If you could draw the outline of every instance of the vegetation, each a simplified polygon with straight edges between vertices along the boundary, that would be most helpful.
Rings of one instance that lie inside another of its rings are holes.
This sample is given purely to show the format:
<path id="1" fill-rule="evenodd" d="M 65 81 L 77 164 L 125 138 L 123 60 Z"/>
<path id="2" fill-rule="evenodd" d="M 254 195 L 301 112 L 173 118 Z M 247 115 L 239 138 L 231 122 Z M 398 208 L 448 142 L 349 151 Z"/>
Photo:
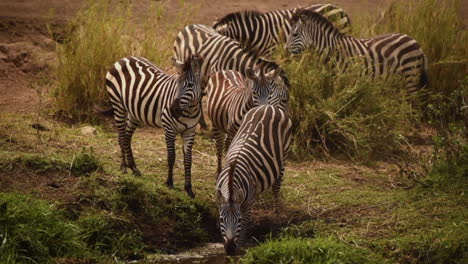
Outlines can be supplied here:
<path id="1" fill-rule="evenodd" d="M 456 12 L 459 1 L 416 0 L 395 2 L 381 18 L 353 18 L 353 35 L 365 37 L 387 32 L 404 32 L 418 40 L 430 60 L 430 86 L 416 95 L 407 95 L 398 79 L 373 81 L 359 77 L 352 71 L 340 76 L 329 69 L 330 65 L 319 65 L 316 54 L 309 53 L 293 58 L 278 54 L 277 60 L 285 68 L 292 83 L 290 107 L 294 125 L 294 142 L 282 189 L 282 209 L 279 216 L 271 215 L 272 195 L 268 192 L 260 196 L 255 206 L 253 235 L 263 243 L 250 249 L 240 262 L 247 263 L 466 263 L 468 248 L 467 222 L 468 154 L 466 119 L 467 109 L 462 99 L 468 93 L 466 36 Z M 195 138 L 192 174 L 197 199 L 189 199 L 181 189 L 183 178 L 182 152 L 178 150 L 175 172 L 176 190 L 169 190 L 164 185 L 167 170 L 164 134 L 161 130 L 138 129 L 132 142 L 136 161 L 144 175 L 138 178 L 123 174 L 118 170 L 120 158 L 116 132 L 105 124 L 97 127 L 97 135 L 83 136 L 78 128 L 38 115 L 0 113 L 0 263 L 41 263 L 72 262 L 77 259 L 93 262 L 106 262 L 144 258 L 148 254 L 170 253 L 208 241 L 220 242 L 216 224 L 216 208 L 213 194 L 216 166 L 214 142 L 204 137 Z M 106 104 L 107 97 L 104 86 L 105 73 L 114 62 L 123 56 L 134 55 L 147 57 L 158 65 L 167 68 L 174 34 L 190 21 L 186 14 L 195 10 L 182 2 L 179 14 L 170 18 L 165 14 L 164 3 L 154 3 L 138 30 L 132 26 L 135 18 L 129 1 L 117 1 L 112 7 L 109 0 L 92 0 L 71 22 L 57 51 L 59 57 L 52 94 L 55 110 L 74 121 L 94 121 L 93 106 Z M 41 123 L 49 128 L 42 131 L 31 128 L 31 123 Z M 334 161 L 329 163 L 310 161 L 311 157 Z M 332 159 L 345 156 L 339 162 Z"/>
<path id="2" fill-rule="evenodd" d="M 89 0 L 87 7 L 80 11 L 77 15 L 69 24 L 65 31 L 63 43 L 57 46 L 57 51 L 59 60 L 55 70 L 57 79 L 55 87 L 52 91 L 56 111 L 60 117 L 76 121 L 94 121 L 94 114 L 92 110 L 96 105 L 108 105 L 108 96 L 105 87 L 105 75 L 115 62 L 126 56 L 142 56 L 154 62 L 160 67 L 167 67 L 172 53 L 173 36 L 188 23 L 186 14 L 196 10 L 196 5 L 185 5 L 183 1 L 174 22 L 162 24 L 160 20 L 173 20 L 164 15 L 164 3 L 152 3 L 147 14 L 147 18 L 141 22 L 140 31 L 134 27 L 135 19 L 132 15 L 132 8 L 131 1 L 125 0 L 114 3 L 110 0 Z"/>
<path id="3" fill-rule="evenodd" d="M 278 263 L 292 264 L 307 263 L 350 263 L 387 263 L 382 257 L 375 255 L 372 251 L 360 248 L 341 242 L 336 238 L 330 237 L 310 239 L 300 238 L 285 237 L 275 240 L 270 240 L 253 249 L 248 251 L 241 263 L 271 264 Z"/>
<path id="4" fill-rule="evenodd" d="M 77 256 L 81 255 L 84 249 L 84 245 L 78 238 L 78 228 L 74 225 L 65 221 L 58 210 L 53 206 L 43 201 L 37 200 L 27 196 L 15 194 L 0 193 L 0 239 L 2 242 L 0 246 L 0 261 L 3 263 L 45 263 L 51 258 Z"/>

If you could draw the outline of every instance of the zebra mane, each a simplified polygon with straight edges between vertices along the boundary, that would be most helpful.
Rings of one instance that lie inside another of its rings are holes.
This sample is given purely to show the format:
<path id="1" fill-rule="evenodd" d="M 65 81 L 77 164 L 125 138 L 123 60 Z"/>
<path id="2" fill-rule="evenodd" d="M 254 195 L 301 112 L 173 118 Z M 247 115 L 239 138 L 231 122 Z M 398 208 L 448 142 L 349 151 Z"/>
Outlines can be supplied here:
<path id="1" fill-rule="evenodd" d="M 194 60 L 198 60 L 200 62 L 200 66 L 201 66 L 201 62 L 202 58 L 199 56 L 190 56 L 182 63 L 184 64 L 180 65 L 181 73 L 181 75 L 186 74 L 188 72 L 193 70 L 192 67 L 192 61 Z"/>
<path id="2" fill-rule="evenodd" d="M 236 165 L 236 161 L 238 160 L 234 160 L 229 166 L 230 166 L 228 173 L 228 181 L 229 199 L 228 197 L 229 204 L 231 204 L 232 206 L 233 200 L 233 184 L 234 186 L 233 180 L 234 176 L 234 172 Z"/>
<path id="3" fill-rule="evenodd" d="M 221 25 L 226 24 L 230 22 L 234 21 L 238 18 L 245 17 L 251 18 L 249 17 L 257 17 L 263 15 L 263 13 L 255 10 L 243 10 L 245 11 L 241 11 L 230 13 L 226 15 L 217 21 L 213 24 L 213 28 L 215 28 Z"/>
<path id="4" fill-rule="evenodd" d="M 343 35 L 337 27 L 331 22 L 326 18 L 319 13 L 311 10 L 303 9 L 298 9 L 293 15 L 291 19 L 291 25 L 294 25 L 299 20 L 302 18 L 307 20 L 303 20 L 305 21 L 310 21 L 332 28 L 332 32 L 334 33 L 338 33 Z"/>

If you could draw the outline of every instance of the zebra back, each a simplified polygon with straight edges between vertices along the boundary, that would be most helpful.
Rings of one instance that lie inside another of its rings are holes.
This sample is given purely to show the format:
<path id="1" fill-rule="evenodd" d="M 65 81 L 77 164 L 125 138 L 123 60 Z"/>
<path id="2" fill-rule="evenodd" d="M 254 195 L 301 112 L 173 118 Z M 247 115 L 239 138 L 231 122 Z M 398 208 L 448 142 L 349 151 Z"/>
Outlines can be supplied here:
<path id="1" fill-rule="evenodd" d="M 201 93 L 199 67 L 201 63 L 198 59 L 188 60 L 180 64 L 181 73 L 179 76 L 169 75 L 160 69 L 150 61 L 145 58 L 139 57 L 127 57 L 116 62 L 106 75 L 106 86 L 114 111 L 117 115 L 126 116 L 127 114 L 140 123 L 155 127 L 163 127 L 163 114 L 166 110 L 166 117 L 176 118 L 180 117 L 189 119 L 193 118 L 193 113 L 189 112 L 189 106 L 196 106 L 200 101 Z"/>
<path id="2" fill-rule="evenodd" d="M 203 87 L 205 87 L 211 74 L 223 70 L 234 70 L 240 72 L 245 76 L 248 68 L 253 68 L 258 64 L 260 64 L 265 73 L 280 68 L 276 63 L 264 60 L 255 56 L 255 54 L 251 52 L 243 50 L 238 42 L 227 37 L 219 34 L 212 28 L 204 25 L 189 25 L 179 32 L 174 43 L 174 57 L 178 60 L 184 61 L 187 57 L 194 55 L 203 57 L 203 62 L 201 71 L 203 80 Z M 290 84 L 283 71 L 280 75 L 284 82 L 288 85 Z"/>
<path id="3" fill-rule="evenodd" d="M 264 74 L 262 69 L 257 68 L 255 71 L 251 69 L 247 69 L 247 77 L 245 77 L 239 72 L 228 70 L 224 70 L 216 73 L 211 76 L 209 81 L 207 90 L 208 96 L 208 115 L 211 120 L 214 127 L 219 129 L 224 132 L 229 134 L 233 137 L 237 131 L 246 112 L 254 107 L 265 104 L 270 104 L 278 107 L 284 111 L 288 111 L 289 92 L 288 87 L 279 76 L 281 72 L 280 68 L 276 69 Z"/>
<path id="4" fill-rule="evenodd" d="M 288 50 L 292 53 L 299 53 L 310 47 L 315 48 L 321 57 L 328 57 L 330 53 L 337 57 L 338 66 L 343 70 L 346 70 L 352 60 L 357 59 L 361 60 L 363 66 L 363 74 L 369 75 L 373 78 L 380 77 L 385 77 L 396 73 L 401 75 L 405 82 L 405 86 L 410 93 L 426 86 L 428 78 L 427 69 L 427 59 L 418 42 L 406 34 L 394 33 L 381 35 L 372 38 L 360 39 L 347 34 L 342 33 L 330 22 L 318 13 L 308 10 L 299 10 L 291 20 L 294 26 L 286 45 Z"/>
<path id="5" fill-rule="evenodd" d="M 293 9 L 278 10 L 265 13 L 250 10 L 231 13 L 213 23 L 213 28 L 219 33 L 229 37 L 239 42 L 244 49 L 254 52 L 259 57 L 269 57 L 276 45 L 289 36 L 291 25 L 289 21 L 298 8 L 291 8 Z M 303 8 L 318 12 L 331 21 L 344 32 L 350 32 L 350 19 L 343 9 L 333 5 L 327 4 L 315 4 Z"/>
<path id="6" fill-rule="evenodd" d="M 284 169 L 284 164 L 291 139 L 291 121 L 288 114 L 271 105 L 263 105 L 251 109 L 246 115 L 239 130 L 234 139 L 226 155 L 227 161 L 217 180 L 216 188 L 217 198 L 220 215 L 220 227 L 225 248 L 228 254 L 233 254 L 236 248 L 242 246 L 246 239 L 246 229 L 250 223 L 251 209 L 257 195 L 266 189 L 280 182 Z"/>

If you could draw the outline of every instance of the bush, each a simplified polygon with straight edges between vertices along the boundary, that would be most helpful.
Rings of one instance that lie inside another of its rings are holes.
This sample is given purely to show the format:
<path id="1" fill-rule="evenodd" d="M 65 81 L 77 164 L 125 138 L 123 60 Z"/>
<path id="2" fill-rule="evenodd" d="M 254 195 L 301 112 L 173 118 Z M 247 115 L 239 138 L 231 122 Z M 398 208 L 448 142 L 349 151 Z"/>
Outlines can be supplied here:
<path id="1" fill-rule="evenodd" d="M 0 193 L 0 242 L 0 262 L 5 263 L 42 263 L 51 262 L 51 258 L 74 256 L 79 256 L 85 252 L 85 248 L 82 242 L 78 238 L 78 228 L 64 220 L 61 215 L 61 212 L 52 205 L 40 200 L 34 199 L 28 196 L 8 193 Z"/>
<path id="2" fill-rule="evenodd" d="M 448 0 L 444 1 L 428 0 L 400 1 L 392 2 L 379 23 L 371 30 L 366 32 L 366 36 L 394 32 L 400 32 L 410 35 L 419 42 L 429 61 L 429 87 L 423 93 L 426 108 L 424 112 L 429 121 L 434 125 L 447 128 L 450 122 L 468 117 L 468 109 L 463 111 L 463 96 L 466 104 L 468 86 L 462 84 L 467 82 L 466 75 L 468 71 L 468 50 L 466 46 L 468 39 L 468 32 L 464 27 L 463 19 L 459 14 L 461 0 Z"/>
<path id="3" fill-rule="evenodd" d="M 411 131 L 411 124 L 414 119 L 411 106 L 405 89 L 401 89 L 401 81 L 396 79 L 388 80 L 372 80 L 367 77 L 360 77 L 357 72 L 360 66 L 355 64 L 354 70 L 341 74 L 337 74 L 330 70 L 329 65 L 318 64 L 319 58 L 313 54 L 305 53 L 298 59 L 284 65 L 292 84 L 290 95 L 290 113 L 293 123 L 294 142 L 292 147 L 293 157 L 302 159 L 311 155 L 321 155 L 326 157 L 332 154 L 345 154 L 349 157 L 365 160 L 381 157 L 399 150 L 402 137 Z"/>
<path id="4" fill-rule="evenodd" d="M 349 263 L 386 263 L 382 257 L 373 253 L 367 249 L 361 248 L 341 242 L 334 238 L 330 237 L 322 237 L 313 239 L 286 237 L 278 240 L 270 240 L 254 248 L 249 249 L 246 254 L 241 260 L 241 263 L 270 264 L 282 263 L 287 264 L 312 263 L 340 263 L 344 264 Z"/>

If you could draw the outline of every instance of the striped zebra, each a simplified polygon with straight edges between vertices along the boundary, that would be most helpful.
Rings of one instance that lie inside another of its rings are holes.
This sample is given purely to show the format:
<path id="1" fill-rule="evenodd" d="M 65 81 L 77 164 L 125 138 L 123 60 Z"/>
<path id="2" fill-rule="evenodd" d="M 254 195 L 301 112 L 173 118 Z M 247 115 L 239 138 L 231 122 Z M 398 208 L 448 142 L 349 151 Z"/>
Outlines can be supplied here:
<path id="1" fill-rule="evenodd" d="M 141 175 L 135 164 L 132 152 L 131 143 L 132 136 L 135 130 L 139 125 L 143 124 L 153 127 L 164 128 L 167 149 L 168 169 L 167 186 L 173 189 L 173 169 L 175 161 L 175 141 L 177 133 L 182 135 L 183 145 L 185 176 L 185 189 L 190 197 L 194 197 L 191 185 L 191 170 L 192 148 L 195 132 L 195 127 L 201 115 L 200 99 L 201 101 L 200 72 L 202 61 L 199 57 L 191 57 L 183 63 L 179 61 L 174 62 L 181 72 L 179 76 L 168 75 L 147 59 L 139 57 L 127 57 L 116 62 L 106 75 L 106 86 L 114 111 L 114 115 L 118 131 L 118 137 L 121 150 L 121 169 L 125 174 L 127 166 L 131 169 L 134 175 Z"/>
<path id="2" fill-rule="evenodd" d="M 207 110 L 209 119 L 211 120 L 217 151 L 217 173 L 221 173 L 222 159 L 224 145 L 228 148 L 232 139 L 235 135 L 240 126 L 244 115 L 248 111 L 254 107 L 265 104 L 270 104 L 279 107 L 282 111 L 287 111 L 289 98 L 288 83 L 284 83 L 280 75 L 284 72 L 279 68 L 264 74 L 261 68 L 256 70 L 248 69 L 246 78 L 239 72 L 228 70 L 224 70 L 213 74 L 209 80 L 207 89 L 208 99 L 208 105 Z"/>
<path id="3" fill-rule="evenodd" d="M 201 71 L 203 83 L 202 88 L 204 92 L 211 74 L 223 70 L 232 70 L 237 71 L 245 76 L 248 68 L 261 67 L 265 73 L 280 68 L 276 63 L 264 60 L 249 52 L 244 51 L 238 42 L 227 37 L 219 34 L 211 27 L 203 25 L 189 25 L 179 32 L 174 43 L 174 55 L 175 59 L 182 61 L 193 55 L 200 56 L 204 58 Z M 206 124 L 202 115 L 200 122 L 203 128 Z M 286 78 L 283 73 L 280 78 Z M 287 80 L 282 81 L 287 82 Z"/>
<path id="4" fill-rule="evenodd" d="M 250 110 L 245 116 L 240 127 L 231 144 L 226 155 L 227 160 L 225 166 L 218 177 L 216 185 L 216 194 L 220 217 L 220 228 L 226 253 L 231 256 L 235 253 L 236 249 L 243 246 L 247 238 L 247 229 L 250 223 L 251 209 L 257 196 L 266 189 L 272 187 L 275 200 L 275 208 L 278 208 L 279 202 L 278 196 L 284 171 L 284 165 L 291 140 L 291 121 L 287 113 L 272 105 L 261 105 Z"/>
<path id="5" fill-rule="evenodd" d="M 395 33 L 382 35 L 367 39 L 358 39 L 346 34 L 341 33 L 335 26 L 322 16 L 315 12 L 307 10 L 297 11 L 292 20 L 293 28 L 287 42 L 287 48 L 289 52 L 296 54 L 303 52 L 307 48 L 311 47 L 315 48 L 320 55 L 327 59 L 332 55 L 337 58 L 337 65 L 344 72 L 350 65 L 350 59 L 355 58 L 359 58 L 364 64 L 363 75 L 369 75 L 373 78 L 381 76 L 386 76 L 397 73 L 401 75 L 405 82 L 405 86 L 409 92 L 413 92 L 419 89 L 426 87 L 428 82 L 428 72 L 427 59 L 420 46 L 414 39 L 404 34 Z"/>
<path id="6" fill-rule="evenodd" d="M 291 8 L 293 9 L 279 10 L 264 13 L 249 10 L 237 12 L 229 14 L 220 19 L 213 24 L 213 28 L 220 34 L 227 36 L 240 42 L 244 49 L 252 51 L 259 57 L 270 57 L 276 45 L 282 42 L 283 36 L 288 36 L 291 30 L 290 20 L 298 8 Z M 351 29 L 349 16 L 339 7 L 329 4 L 315 4 L 303 8 L 308 10 L 312 10 L 321 14 L 332 22 L 344 33 L 349 33 Z"/>

